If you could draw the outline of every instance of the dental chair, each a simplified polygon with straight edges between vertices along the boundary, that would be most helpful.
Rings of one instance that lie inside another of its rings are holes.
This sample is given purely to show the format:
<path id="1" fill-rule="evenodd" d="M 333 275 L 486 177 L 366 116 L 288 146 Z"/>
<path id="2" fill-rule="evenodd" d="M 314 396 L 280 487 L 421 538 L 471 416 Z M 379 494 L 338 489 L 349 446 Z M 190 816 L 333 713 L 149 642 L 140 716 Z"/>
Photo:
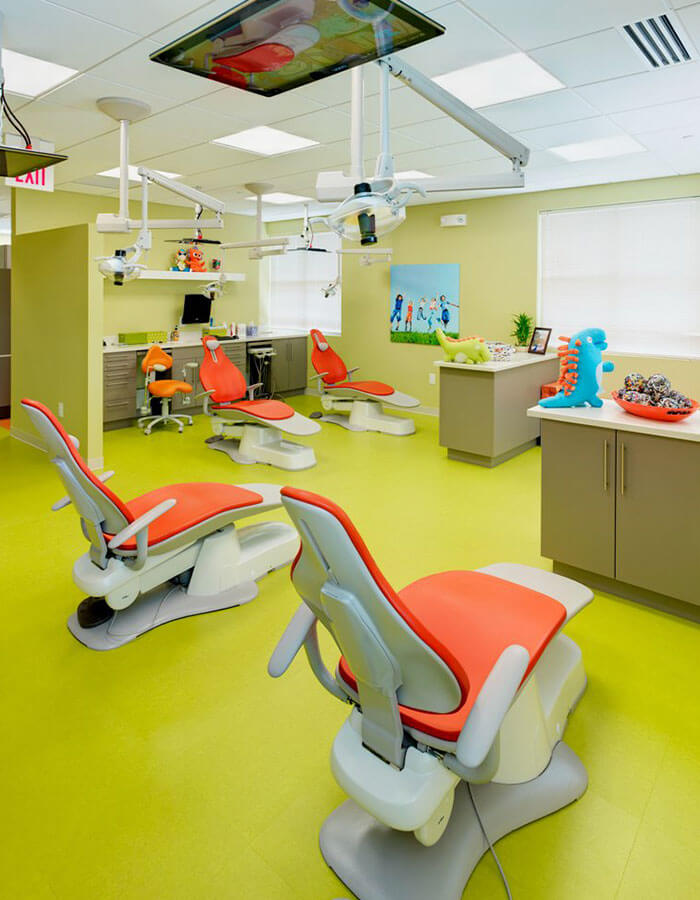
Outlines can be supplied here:
<path id="1" fill-rule="evenodd" d="M 559 575 L 507 562 L 472 571 L 451 571 L 425 577 L 396 592 L 384 577 L 348 516 L 333 502 L 311 493 L 285 486 L 281 499 L 302 538 L 301 548 L 292 568 L 292 582 L 303 601 L 275 650 L 267 669 L 274 678 L 283 674 L 302 645 L 315 676 L 332 695 L 353 708 L 332 744 L 331 769 L 337 782 L 350 798 L 330 815 L 321 828 L 320 847 L 326 862 L 359 900 L 459 900 L 474 867 L 487 848 L 503 835 L 569 804 L 585 792 L 588 774 L 574 752 L 561 741 L 568 716 L 585 690 L 586 680 L 580 649 L 561 630 L 592 598 L 591 590 Z M 319 623 L 329 632 L 342 654 L 334 677 L 327 669 L 320 655 L 317 632 Z"/>
<path id="2" fill-rule="evenodd" d="M 204 348 L 204 358 L 199 370 L 199 378 L 204 391 L 204 412 L 212 417 L 213 437 L 206 440 L 211 448 L 225 452 L 235 461 L 242 464 L 264 463 L 287 470 L 299 470 L 313 467 L 316 462 L 313 448 L 283 439 L 282 434 L 301 436 L 311 435 L 320 431 L 320 425 L 298 413 L 286 403 L 270 399 L 254 399 L 254 393 L 262 384 L 247 386 L 245 377 L 223 351 L 218 340 L 211 337 L 204 337 L 202 341 Z"/>
<path id="3" fill-rule="evenodd" d="M 152 345 L 144 357 L 141 368 L 145 376 L 145 388 L 148 402 L 149 397 L 159 399 L 161 403 L 161 413 L 157 415 L 144 416 L 138 419 L 138 426 L 144 429 L 144 434 L 149 435 L 154 425 L 170 422 L 177 424 L 179 433 L 183 433 L 183 425 L 193 425 L 192 417 L 185 414 L 175 415 L 170 412 L 170 404 L 176 393 L 191 394 L 193 389 L 192 385 L 185 381 L 170 379 L 157 379 L 157 373 L 162 373 L 171 369 L 174 360 L 157 345 Z"/>
<path id="4" fill-rule="evenodd" d="M 315 419 L 340 425 L 351 431 L 376 431 L 399 436 L 409 435 L 415 433 L 415 424 L 412 419 L 395 416 L 382 411 L 384 404 L 396 408 L 410 408 L 419 406 L 419 400 L 399 392 L 385 383 L 374 381 L 352 381 L 352 375 L 358 368 L 348 370 L 340 356 L 332 349 L 321 331 L 313 328 L 310 332 L 313 344 L 311 361 L 317 375 L 313 377 L 317 382 L 323 410 L 327 412 L 338 411 L 340 415 L 312 414 Z"/>
<path id="5" fill-rule="evenodd" d="M 113 472 L 97 477 L 79 455 L 77 438 L 70 437 L 48 407 L 27 398 L 21 403 L 46 444 L 51 462 L 56 466 L 68 495 L 51 507 L 55 512 L 72 503 L 80 517 L 82 530 L 91 548 L 73 564 L 73 582 L 88 595 L 68 621 L 68 628 L 77 639 L 94 650 L 106 650 L 121 646 L 148 630 L 175 619 L 241 605 L 254 599 L 258 592 L 256 581 L 267 573 L 290 562 L 300 545 L 294 528 L 282 522 L 267 522 L 236 530 L 237 520 L 280 507 L 279 487 L 267 484 L 234 485 L 210 483 L 189 483 L 164 486 L 125 503 L 104 484 Z"/>

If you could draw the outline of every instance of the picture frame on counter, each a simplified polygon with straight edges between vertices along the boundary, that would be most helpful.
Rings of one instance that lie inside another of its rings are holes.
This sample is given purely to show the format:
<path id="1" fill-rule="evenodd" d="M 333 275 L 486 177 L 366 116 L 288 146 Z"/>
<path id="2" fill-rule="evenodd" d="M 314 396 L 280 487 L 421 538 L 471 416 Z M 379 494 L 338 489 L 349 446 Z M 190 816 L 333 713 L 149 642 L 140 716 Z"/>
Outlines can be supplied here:
<path id="1" fill-rule="evenodd" d="M 542 355 L 546 354 L 552 330 L 551 328 L 535 327 L 533 331 L 528 349 L 528 353 Z"/>

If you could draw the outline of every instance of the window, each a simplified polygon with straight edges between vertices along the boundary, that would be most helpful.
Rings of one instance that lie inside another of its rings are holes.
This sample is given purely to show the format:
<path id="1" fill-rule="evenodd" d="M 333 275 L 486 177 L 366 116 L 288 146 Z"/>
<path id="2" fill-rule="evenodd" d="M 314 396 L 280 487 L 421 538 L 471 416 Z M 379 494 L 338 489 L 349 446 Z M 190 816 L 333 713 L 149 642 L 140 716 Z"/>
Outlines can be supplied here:
<path id="1" fill-rule="evenodd" d="M 538 324 L 552 326 L 555 335 L 571 333 L 586 327 L 600 327 L 606 330 L 611 351 L 655 355 L 700 356 L 700 198 L 683 199 L 570 210 L 543 212 L 540 217 L 540 284 Z"/>
<path id="2" fill-rule="evenodd" d="M 335 281 L 339 277 L 341 257 L 335 252 L 322 253 L 298 251 L 270 257 L 270 278 L 268 294 L 269 306 L 269 324 L 275 328 L 305 331 L 315 327 L 327 334 L 341 334 L 341 288 L 339 284 L 334 294 L 326 298 L 322 290 Z M 334 232 L 316 234 L 312 246 L 331 251 L 340 250 L 342 241 Z M 299 243 L 297 234 L 291 243 Z"/>

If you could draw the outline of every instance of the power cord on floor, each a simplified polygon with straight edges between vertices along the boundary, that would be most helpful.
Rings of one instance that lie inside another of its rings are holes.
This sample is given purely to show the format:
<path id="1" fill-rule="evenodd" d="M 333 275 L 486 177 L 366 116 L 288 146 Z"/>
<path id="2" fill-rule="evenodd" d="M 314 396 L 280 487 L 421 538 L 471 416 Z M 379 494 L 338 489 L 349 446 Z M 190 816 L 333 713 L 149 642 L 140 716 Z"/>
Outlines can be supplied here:
<path id="1" fill-rule="evenodd" d="M 470 783 L 466 782 L 467 787 L 474 811 L 483 836 L 493 857 L 499 871 L 508 899 L 512 900 L 512 896 L 507 878 L 498 857 L 486 831 L 476 804 Z"/>

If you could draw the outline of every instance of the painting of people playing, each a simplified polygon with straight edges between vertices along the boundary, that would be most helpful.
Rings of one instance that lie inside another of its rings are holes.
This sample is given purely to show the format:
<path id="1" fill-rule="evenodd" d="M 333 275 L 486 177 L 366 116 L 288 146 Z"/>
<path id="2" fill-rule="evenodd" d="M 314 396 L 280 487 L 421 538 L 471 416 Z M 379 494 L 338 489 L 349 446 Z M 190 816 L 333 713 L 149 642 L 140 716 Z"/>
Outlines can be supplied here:
<path id="1" fill-rule="evenodd" d="M 438 345 L 435 329 L 441 329 L 450 337 L 459 338 L 460 294 L 460 264 L 400 264 L 391 266 L 390 329 L 392 342 Z"/>

